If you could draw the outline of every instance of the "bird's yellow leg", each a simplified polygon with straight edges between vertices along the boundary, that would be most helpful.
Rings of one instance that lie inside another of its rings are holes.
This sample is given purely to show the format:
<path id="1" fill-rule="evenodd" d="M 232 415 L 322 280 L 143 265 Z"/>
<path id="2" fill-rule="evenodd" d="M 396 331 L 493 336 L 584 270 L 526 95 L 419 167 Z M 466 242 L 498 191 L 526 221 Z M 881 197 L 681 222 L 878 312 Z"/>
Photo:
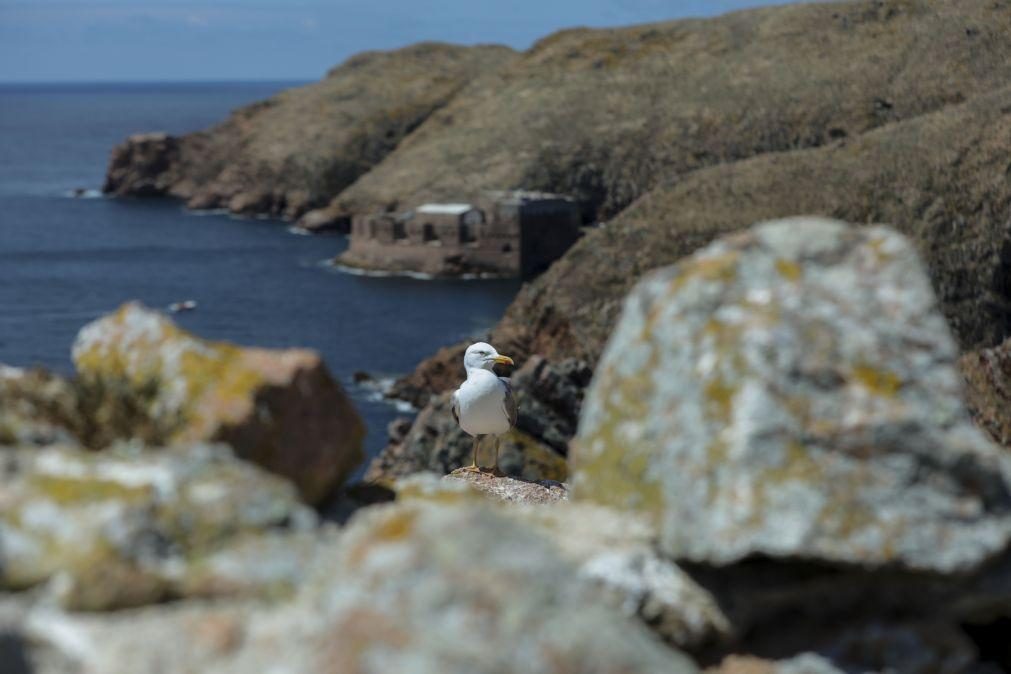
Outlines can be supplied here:
<path id="1" fill-rule="evenodd" d="M 480 472 L 480 468 L 477 464 L 477 454 L 480 442 L 480 436 L 474 436 L 473 446 L 472 453 L 472 464 L 464 468 L 464 470 L 474 472 Z"/>
<path id="2" fill-rule="evenodd" d="M 495 476 L 499 476 L 503 475 L 499 468 L 499 462 L 500 438 L 497 434 L 495 437 L 495 462 L 493 467 L 490 473 Z"/>

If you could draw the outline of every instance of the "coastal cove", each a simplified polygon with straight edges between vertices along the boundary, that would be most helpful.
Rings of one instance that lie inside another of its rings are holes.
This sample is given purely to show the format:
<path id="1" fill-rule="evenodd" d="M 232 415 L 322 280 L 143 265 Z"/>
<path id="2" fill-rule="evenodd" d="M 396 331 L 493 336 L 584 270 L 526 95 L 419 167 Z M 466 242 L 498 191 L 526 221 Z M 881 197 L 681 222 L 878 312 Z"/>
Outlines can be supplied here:
<path id="1" fill-rule="evenodd" d="M 74 189 L 96 190 L 101 184 L 110 148 L 126 135 L 151 128 L 178 134 L 208 126 L 238 107 L 295 84 L 184 84 L 0 86 L 0 363 L 20 367 L 38 365 L 68 374 L 71 341 L 82 325 L 133 298 L 157 309 L 178 301 L 194 299 L 198 309 L 174 317 L 181 326 L 205 338 L 263 347 L 307 347 L 320 351 L 334 375 L 347 387 L 368 426 L 366 449 L 371 456 L 386 444 L 386 426 L 399 411 L 351 381 L 355 370 L 386 377 L 407 372 L 422 358 L 442 346 L 489 329 L 515 294 L 519 283 L 501 280 L 431 281 L 399 277 L 365 277 L 343 273 L 326 263 L 347 247 L 343 236 L 294 236 L 283 222 L 187 212 L 177 203 L 166 201 L 72 197 Z"/>

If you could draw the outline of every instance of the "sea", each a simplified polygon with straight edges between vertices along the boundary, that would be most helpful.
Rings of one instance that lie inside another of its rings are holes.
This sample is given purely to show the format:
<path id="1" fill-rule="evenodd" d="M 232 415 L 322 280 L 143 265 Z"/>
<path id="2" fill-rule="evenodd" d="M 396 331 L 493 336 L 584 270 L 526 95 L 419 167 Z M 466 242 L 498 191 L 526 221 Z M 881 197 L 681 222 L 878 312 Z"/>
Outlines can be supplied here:
<path id="1" fill-rule="evenodd" d="M 224 119 L 231 110 L 301 83 L 292 82 L 18 85 L 0 85 L 0 364 L 22 367 L 38 366 L 71 375 L 70 349 L 80 327 L 132 299 L 161 310 L 176 302 L 195 300 L 197 309 L 174 315 L 174 321 L 201 337 L 262 348 L 306 347 L 317 350 L 354 400 L 367 425 L 366 449 L 371 458 L 386 444 L 387 423 L 411 410 L 383 400 L 376 386 L 355 384 L 355 372 L 367 372 L 381 382 L 407 372 L 440 347 L 488 331 L 519 288 L 519 282 L 493 279 L 445 280 L 351 275 L 327 263 L 347 246 L 345 236 L 299 236 L 281 221 L 239 218 L 221 213 L 192 213 L 170 200 L 107 199 L 99 193 L 111 148 L 132 133 L 158 131 L 179 134 L 208 127 Z"/>

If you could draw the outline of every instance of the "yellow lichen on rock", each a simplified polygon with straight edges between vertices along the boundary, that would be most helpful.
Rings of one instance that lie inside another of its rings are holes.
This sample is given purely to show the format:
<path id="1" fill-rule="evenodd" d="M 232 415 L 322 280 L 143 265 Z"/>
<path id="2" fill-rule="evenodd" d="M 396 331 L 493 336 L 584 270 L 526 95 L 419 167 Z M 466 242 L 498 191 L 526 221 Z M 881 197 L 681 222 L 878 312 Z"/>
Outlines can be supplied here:
<path id="1" fill-rule="evenodd" d="M 865 566 L 902 566 L 935 572 L 978 567 L 1006 547 L 1011 531 L 1003 507 L 1011 498 L 1007 459 L 968 423 L 954 366 L 955 347 L 914 247 L 897 233 L 882 227 L 855 227 L 819 218 L 795 218 L 761 224 L 715 243 L 690 258 L 646 278 L 630 295 L 591 385 L 571 453 L 573 497 L 640 511 L 657 522 L 661 547 L 674 558 L 724 566 L 752 557 L 800 559 Z"/>
<path id="2" fill-rule="evenodd" d="M 111 315 L 83 327 L 74 344 L 73 355 L 81 380 L 131 392 L 147 406 L 146 415 L 169 443 L 217 441 L 229 443 L 239 455 L 294 480 L 307 500 L 316 504 L 334 491 L 363 459 L 364 424 L 338 383 L 331 377 L 319 355 L 307 350 L 270 351 L 199 339 L 175 326 L 167 317 L 130 302 Z"/>

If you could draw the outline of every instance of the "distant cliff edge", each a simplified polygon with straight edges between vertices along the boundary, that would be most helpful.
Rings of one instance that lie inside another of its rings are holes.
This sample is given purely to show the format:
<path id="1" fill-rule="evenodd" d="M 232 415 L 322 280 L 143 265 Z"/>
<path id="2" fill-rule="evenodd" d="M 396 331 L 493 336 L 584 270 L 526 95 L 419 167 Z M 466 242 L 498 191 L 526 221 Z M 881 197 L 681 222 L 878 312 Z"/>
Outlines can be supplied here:
<path id="1" fill-rule="evenodd" d="M 117 196 L 167 196 L 184 200 L 191 209 L 226 208 L 235 213 L 296 219 L 314 208 L 320 207 L 383 159 L 434 112 L 444 106 L 474 77 L 500 68 L 516 57 L 514 51 L 502 46 L 465 47 L 432 43 L 424 43 L 393 51 L 362 53 L 333 68 L 321 82 L 285 91 L 269 99 L 236 110 L 227 120 L 213 128 L 179 137 L 158 133 L 134 135 L 113 150 L 103 190 Z"/>

